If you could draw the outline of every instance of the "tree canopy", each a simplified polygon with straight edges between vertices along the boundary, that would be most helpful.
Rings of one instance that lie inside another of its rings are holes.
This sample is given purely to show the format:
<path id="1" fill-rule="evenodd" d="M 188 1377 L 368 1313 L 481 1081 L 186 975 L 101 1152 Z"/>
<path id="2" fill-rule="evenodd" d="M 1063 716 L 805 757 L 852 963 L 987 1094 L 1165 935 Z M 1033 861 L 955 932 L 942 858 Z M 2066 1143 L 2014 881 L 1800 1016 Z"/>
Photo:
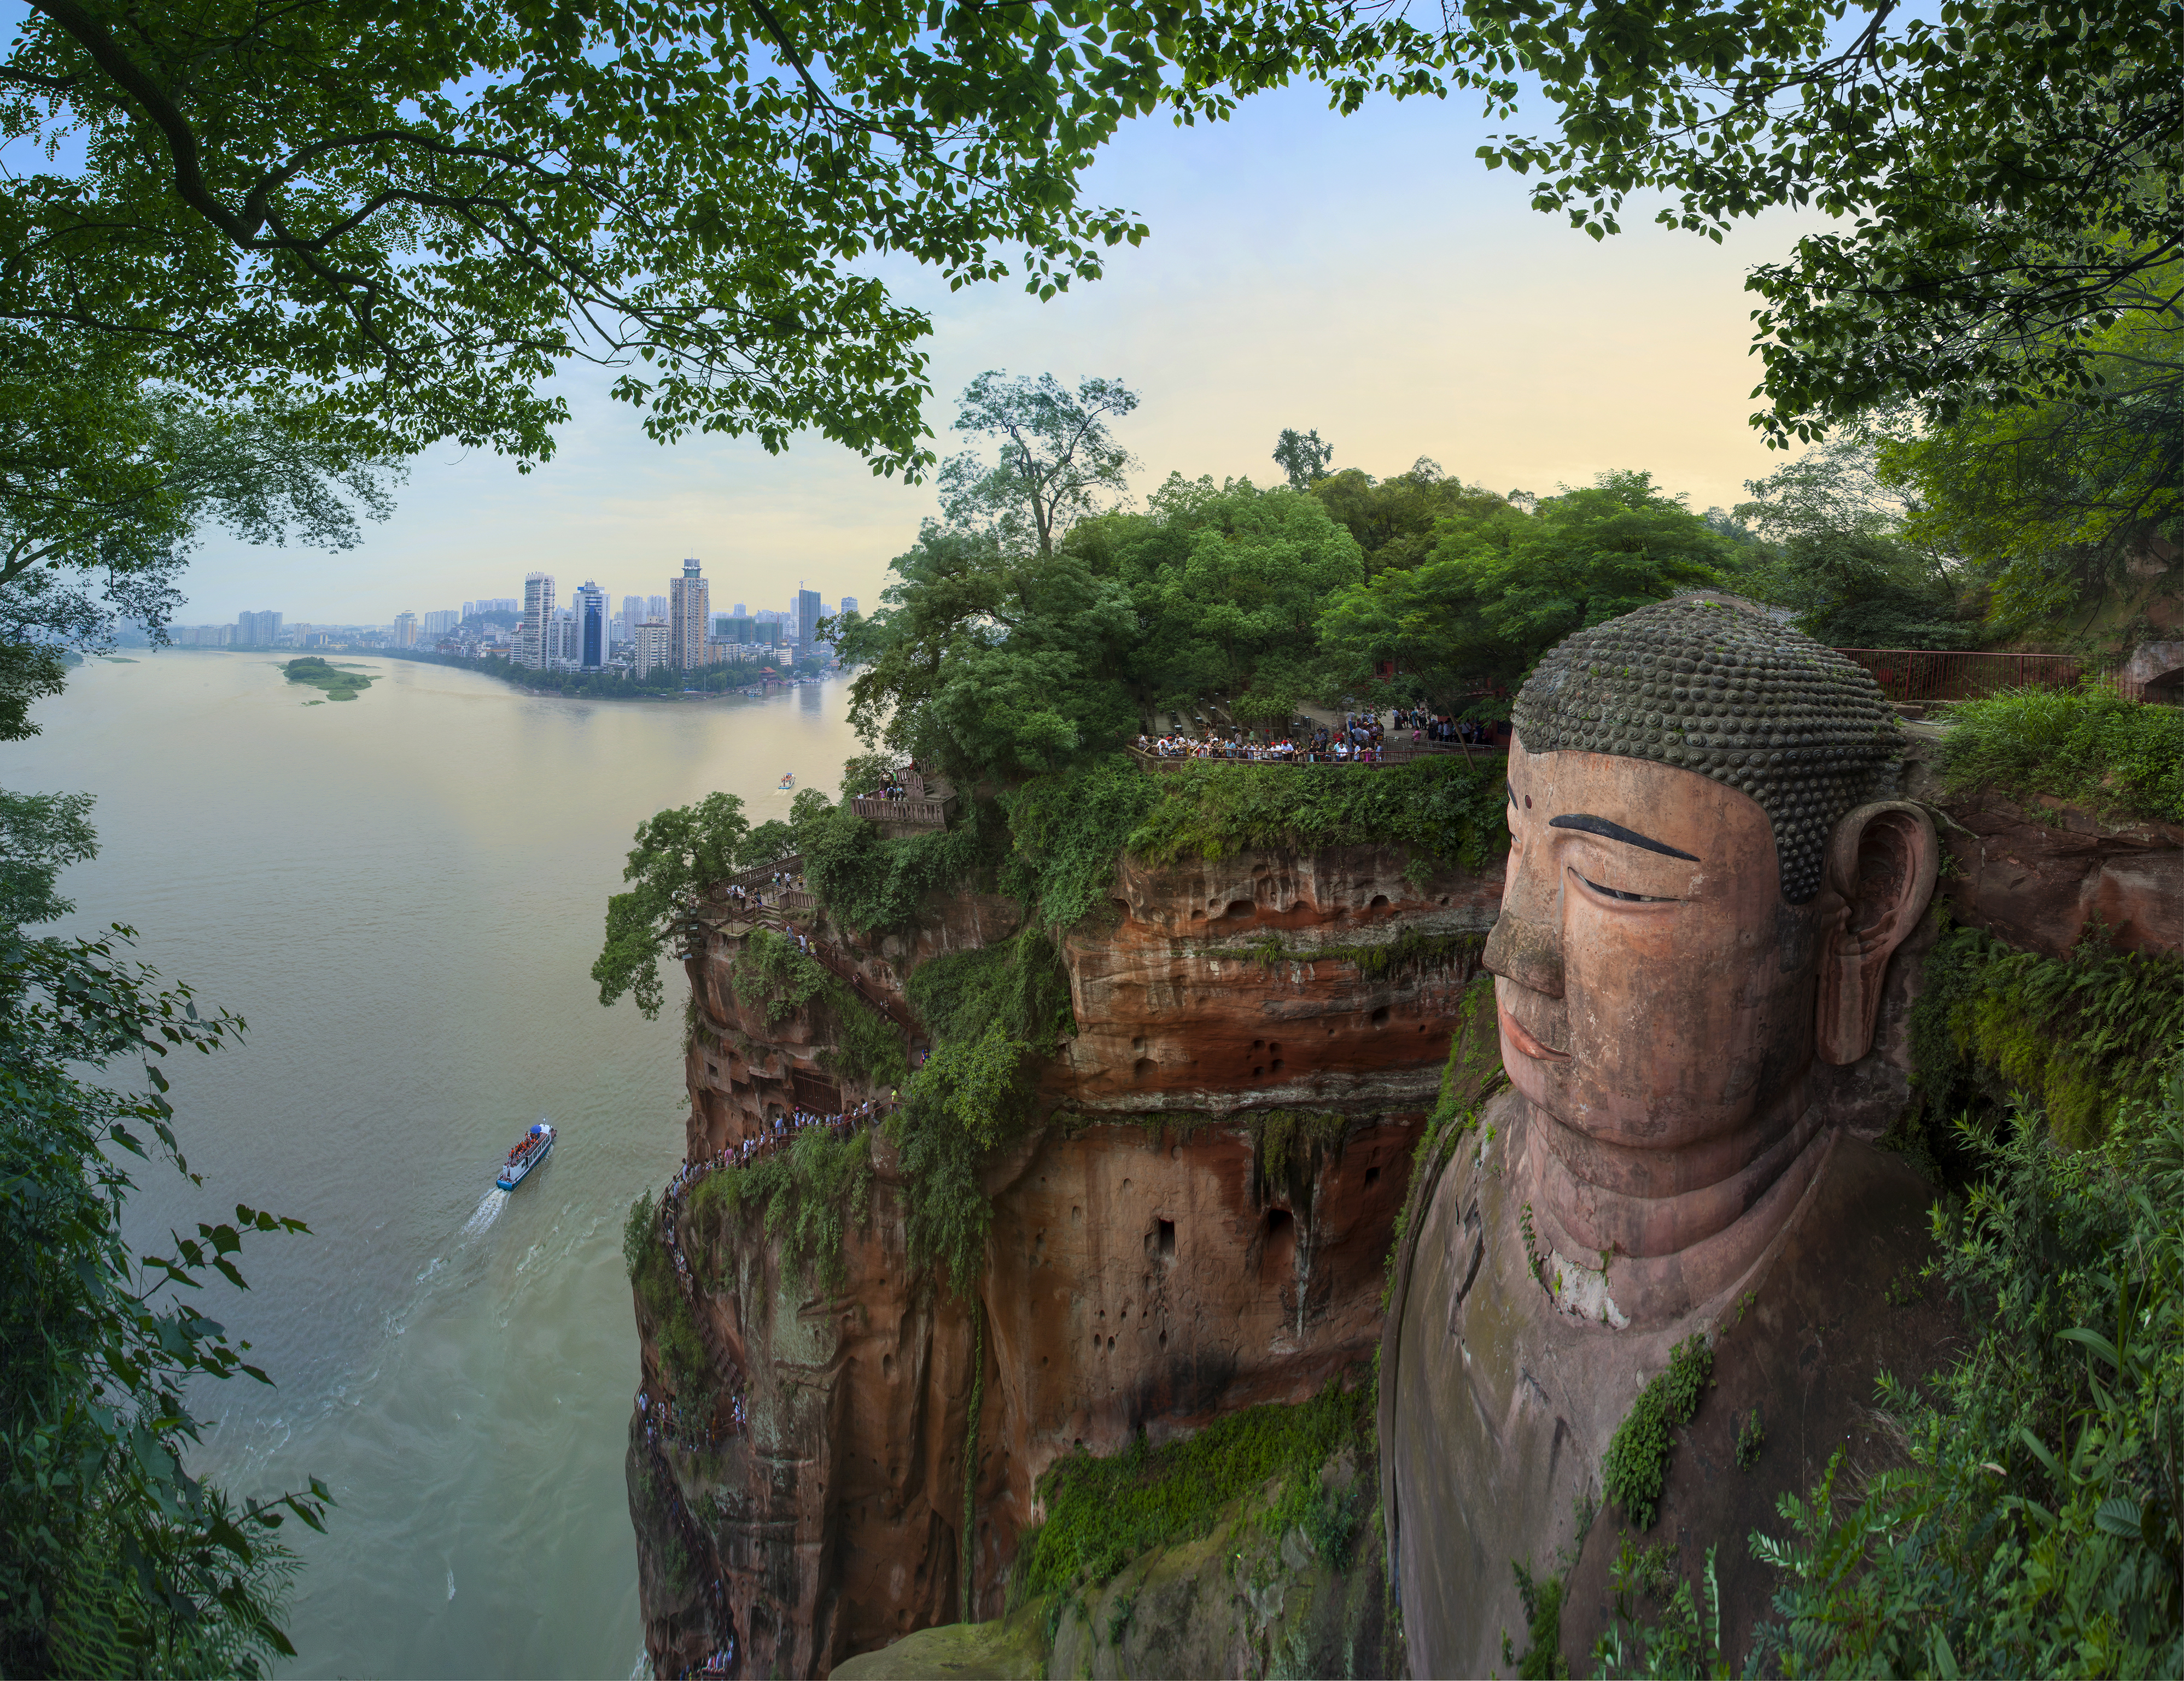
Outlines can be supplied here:
<path id="1" fill-rule="evenodd" d="M 1395 663 L 1399 689 L 1483 715 L 1507 710 L 1486 698 L 1496 691 L 1513 691 L 1537 658 L 1567 635 L 1686 589 L 1721 582 L 1731 543 L 1641 471 L 1603 473 L 1595 485 L 1541 498 L 1529 515 L 1502 501 L 1436 521 L 1431 550 L 1415 566 L 1388 568 L 1329 602 L 1320 627 L 1333 667 L 1361 679 L 1382 660 Z"/>
<path id="2" fill-rule="evenodd" d="M 1239 96 L 1304 73 L 1331 80 L 1351 103 L 1389 78 L 1378 66 L 1396 30 L 1316 0 L 1178 7 L 806 4 L 700 7 L 666 0 L 590 0 L 549 12 L 454 0 L 414 0 L 398 19 L 355 0 L 220 0 L 186 8 L 131 7 L 118 0 L 35 0 L 0 65 L 0 136 L 31 160 L 64 143 L 81 167 L 23 167 L 0 183 L 0 328 L 13 351 L 46 335 L 125 345 L 159 378 L 212 398 L 309 410 L 382 454 L 404 454 L 443 437 L 532 461 L 548 454 L 565 405 L 541 384 L 573 359 L 601 365 L 655 438 L 703 431 L 756 436 L 771 448 L 811 428 L 896 471 L 928 462 L 919 414 L 928 320 L 857 265 L 875 256 L 905 256 L 960 284 L 1015 276 L 1043 297 L 1100 272 L 1103 250 L 1146 231 L 1126 212 L 1080 203 L 1079 176 L 1123 120 L 1163 107 L 1182 119 L 1223 116 Z"/>
<path id="3" fill-rule="evenodd" d="M 1562 0 L 1473 0 L 1440 42 L 1456 83 L 1479 89 L 1505 119 L 1519 110 L 1521 78 L 1533 78 L 1561 120 L 1553 136 L 1497 136 L 1479 151 L 1487 162 L 1537 174 L 1532 202 L 1602 238 L 1633 194 L 1664 198 L 1657 220 L 1719 238 L 1735 220 L 1777 205 L 1814 209 L 1829 220 L 1750 278 L 1769 409 L 1752 417 L 1777 443 L 1810 438 L 1879 406 L 1914 401 L 1930 420 L 1952 420 L 1972 404 L 2088 394 L 2095 339 L 2118 319 L 2174 319 L 2184 226 L 2184 8 L 2174 0 L 2106 0 L 2061 10 L 2036 0 L 1959 0 L 1933 14 L 1881 3 L 1847 32 L 1834 0 L 1737 0 L 1634 12 Z"/>

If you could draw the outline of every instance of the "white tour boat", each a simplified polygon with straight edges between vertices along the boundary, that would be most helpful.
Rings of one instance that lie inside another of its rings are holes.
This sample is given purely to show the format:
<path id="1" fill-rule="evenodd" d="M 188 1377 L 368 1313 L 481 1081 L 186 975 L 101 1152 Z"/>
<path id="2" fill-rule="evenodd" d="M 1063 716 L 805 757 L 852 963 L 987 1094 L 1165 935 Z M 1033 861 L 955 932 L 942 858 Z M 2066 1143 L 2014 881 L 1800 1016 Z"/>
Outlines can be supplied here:
<path id="1" fill-rule="evenodd" d="M 530 1172 L 543 1161 L 551 1150 L 556 1136 L 554 1129 L 543 1119 L 530 1128 L 520 1143 L 508 1155 L 499 1170 L 496 1182 L 498 1188 L 511 1192 Z"/>

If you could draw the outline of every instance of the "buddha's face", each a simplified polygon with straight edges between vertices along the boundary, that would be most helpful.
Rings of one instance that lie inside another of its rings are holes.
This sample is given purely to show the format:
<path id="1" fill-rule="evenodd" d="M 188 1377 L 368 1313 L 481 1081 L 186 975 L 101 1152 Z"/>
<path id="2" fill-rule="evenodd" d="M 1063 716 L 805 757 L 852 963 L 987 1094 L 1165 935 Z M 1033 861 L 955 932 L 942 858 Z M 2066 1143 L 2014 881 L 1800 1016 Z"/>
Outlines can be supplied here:
<path id="1" fill-rule="evenodd" d="M 1703 775 L 1649 761 L 1579 750 L 1529 754 L 1513 743 L 1508 761 L 1510 849 L 1502 917 L 1485 956 L 1496 983 L 1504 1063 L 1513 1085 L 1536 1106 L 1623 1164 L 1603 1177 L 1652 1195 L 1707 1183 L 1750 1154 L 1738 1142 L 1795 1091 L 1814 1053 L 1815 962 L 1823 920 L 1842 903 L 1825 891 L 1807 908 L 1784 904 L 1770 821 L 1755 800 Z"/>

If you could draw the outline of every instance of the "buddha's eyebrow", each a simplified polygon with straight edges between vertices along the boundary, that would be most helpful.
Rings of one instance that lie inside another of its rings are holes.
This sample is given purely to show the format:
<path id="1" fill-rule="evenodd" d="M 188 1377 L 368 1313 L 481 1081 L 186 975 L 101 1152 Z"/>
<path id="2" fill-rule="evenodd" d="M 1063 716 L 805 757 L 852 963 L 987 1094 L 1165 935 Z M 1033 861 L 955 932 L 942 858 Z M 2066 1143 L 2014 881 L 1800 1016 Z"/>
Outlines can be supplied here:
<path id="1" fill-rule="evenodd" d="M 1549 827 L 1580 831 L 1632 845 L 1663 855 L 1690 861 L 1700 861 L 1696 855 L 1645 836 L 1606 819 L 1585 814 L 1557 815 L 1549 821 Z"/>

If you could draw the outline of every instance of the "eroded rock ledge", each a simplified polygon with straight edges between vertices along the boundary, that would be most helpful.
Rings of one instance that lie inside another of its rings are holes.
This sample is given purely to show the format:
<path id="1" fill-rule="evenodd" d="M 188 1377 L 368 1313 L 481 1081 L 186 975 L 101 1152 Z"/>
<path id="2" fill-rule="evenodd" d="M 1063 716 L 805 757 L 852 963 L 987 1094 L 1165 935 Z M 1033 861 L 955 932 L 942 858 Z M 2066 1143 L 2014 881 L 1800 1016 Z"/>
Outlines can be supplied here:
<path id="1" fill-rule="evenodd" d="M 955 1620 L 966 1593 L 980 1617 L 998 1617 L 1040 1473 L 1074 1446 L 1112 1453 L 1141 1430 L 1155 1441 L 1261 1401 L 1301 1401 L 1376 1346 L 1384 1258 L 1412 1150 L 1447 1058 L 1456 1003 L 1500 902 L 1500 873 L 1421 870 L 1406 849 L 1346 848 L 1312 853 L 1270 849 L 1160 871 L 1120 864 L 1108 907 L 1062 943 L 1078 1033 L 1041 1071 L 1039 1125 L 984 1167 L 994 1223 L 972 1300 L 961 1300 L 908 1261 L 901 1173 L 885 1140 L 876 1138 L 868 1219 L 845 1233 L 837 1287 L 819 1289 L 756 1218 L 677 1233 L 691 1269 L 687 1300 L 716 1378 L 716 1448 L 655 1441 L 634 1418 L 629 1467 L 648 1647 L 657 1673 L 682 1674 L 735 1633 L 741 1673 L 817 1674 L 913 1629 Z M 702 1157 L 759 1132 L 779 1108 L 832 1110 L 875 1094 L 831 1065 L 840 1026 L 817 999 L 774 1021 L 734 982 L 749 926 L 724 916 L 691 959 L 690 1153 Z M 923 962 L 1012 937 L 1021 913 L 1012 901 L 965 893 L 932 906 L 916 928 L 872 938 L 805 925 L 828 969 L 918 1038 L 905 984 Z M 658 1330 L 640 1307 L 647 1397 L 665 1392 Z M 974 1465 L 965 1467 L 973 1395 L 980 1400 Z"/>

